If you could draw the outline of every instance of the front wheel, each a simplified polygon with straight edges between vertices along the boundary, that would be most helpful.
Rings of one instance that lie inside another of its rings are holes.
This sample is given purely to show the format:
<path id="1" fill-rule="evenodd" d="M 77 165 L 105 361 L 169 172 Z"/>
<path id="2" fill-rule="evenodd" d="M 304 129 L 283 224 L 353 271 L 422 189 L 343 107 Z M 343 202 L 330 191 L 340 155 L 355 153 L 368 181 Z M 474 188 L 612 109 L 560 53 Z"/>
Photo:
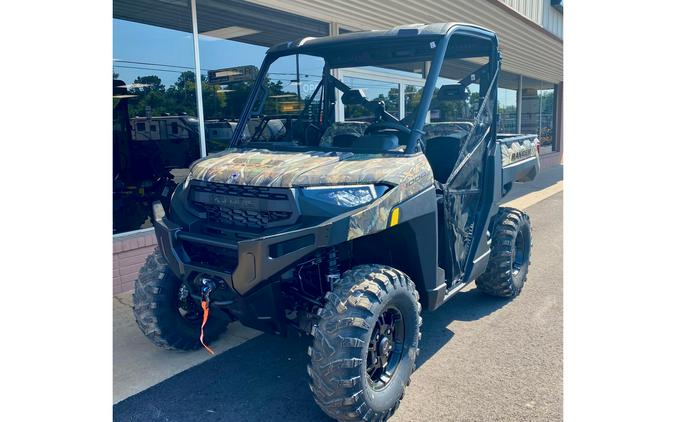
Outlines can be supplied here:
<path id="1" fill-rule="evenodd" d="M 515 297 L 520 293 L 526 280 L 530 262 L 532 236 L 529 216 L 516 208 L 500 208 L 496 217 L 492 247 L 487 269 L 485 273 L 476 279 L 476 284 L 479 290 L 489 295 L 501 297 Z"/>
<path id="2" fill-rule="evenodd" d="M 327 294 L 325 307 L 319 311 L 319 321 L 312 331 L 314 340 L 308 351 L 311 361 L 308 367 L 310 378 L 310 388 L 317 403 L 327 415 L 341 421 L 379 421 L 388 419 L 398 407 L 415 366 L 419 343 L 421 322 L 419 296 L 411 279 L 401 271 L 382 265 L 362 265 L 345 272 L 333 291 Z"/>
<path id="3" fill-rule="evenodd" d="M 170 350 L 193 350 L 202 347 L 199 338 L 203 312 L 199 304 L 190 297 L 180 300 L 181 281 L 171 272 L 166 261 L 159 251 L 155 249 L 139 272 L 139 276 L 135 284 L 135 290 L 133 296 L 133 311 L 137 324 L 145 336 L 156 345 L 162 348 Z M 229 320 L 226 316 L 217 312 L 213 312 L 205 327 L 205 340 L 207 344 L 216 339 L 227 327 Z"/>

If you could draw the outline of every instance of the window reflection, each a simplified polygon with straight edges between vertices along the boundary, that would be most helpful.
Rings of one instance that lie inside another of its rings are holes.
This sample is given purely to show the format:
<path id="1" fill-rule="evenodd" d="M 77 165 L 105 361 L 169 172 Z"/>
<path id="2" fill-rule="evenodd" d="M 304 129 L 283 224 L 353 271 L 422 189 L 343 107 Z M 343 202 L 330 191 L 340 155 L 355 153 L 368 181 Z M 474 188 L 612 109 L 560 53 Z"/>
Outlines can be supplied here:
<path id="1" fill-rule="evenodd" d="M 398 118 L 400 117 L 399 107 L 400 97 L 399 85 L 394 83 L 351 77 L 345 77 L 344 82 L 353 89 L 361 89 L 368 100 L 375 100 L 384 102 L 386 111 Z M 345 105 L 345 120 L 354 120 L 373 117 L 372 112 L 360 105 Z"/>
<path id="2" fill-rule="evenodd" d="M 113 234 L 151 226 L 150 211 L 152 202 L 159 200 L 166 204 L 174 187 L 186 177 L 190 163 L 199 158 L 199 139 L 196 115 L 195 76 L 191 66 L 194 57 L 190 36 L 184 32 L 116 19 L 113 19 L 113 28 Z"/>
<path id="3" fill-rule="evenodd" d="M 471 61 L 454 59 L 446 59 L 443 64 L 440 75 L 437 81 L 429 112 L 429 119 L 431 123 L 442 122 L 450 123 L 459 122 L 467 122 L 472 123 L 482 102 L 481 93 L 481 84 L 484 85 L 483 92 L 487 92 L 490 82 L 485 76 L 484 67 L 488 62 L 487 58 L 478 58 Z"/>
<path id="4" fill-rule="evenodd" d="M 541 153 L 546 153 L 554 151 L 555 147 L 554 120 L 554 106 L 555 102 L 554 85 L 546 82 L 528 78 L 523 78 L 522 107 L 522 112 L 521 117 L 522 121 L 521 132 L 528 134 L 537 134 L 541 143 Z"/>
<path id="5" fill-rule="evenodd" d="M 514 134 L 517 133 L 517 89 L 500 88 L 498 90 L 498 108 L 499 118 L 498 133 L 510 133 Z"/>
<path id="6" fill-rule="evenodd" d="M 404 103 L 405 117 L 409 119 L 414 118 L 413 113 L 416 111 L 421 99 L 423 91 L 423 86 L 410 85 L 406 85 L 404 95 Z"/>
<path id="7" fill-rule="evenodd" d="M 115 2 L 113 10 L 113 234 L 151 227 L 151 203 L 157 200 L 163 201 L 166 209 L 174 187 L 186 178 L 189 164 L 200 157 L 200 140 L 197 108 L 196 77 L 201 77 L 206 149 L 207 154 L 219 152 L 229 146 L 240 113 L 249 94 L 254 79 L 234 78 L 230 83 L 210 78 L 209 71 L 260 66 L 267 49 L 275 44 L 308 36 L 328 36 L 327 23 L 245 2 L 233 1 L 197 1 L 201 74 L 196 76 L 190 2 L 145 0 L 142 5 L 127 0 Z M 276 75 L 270 83 L 284 82 L 285 75 Z M 278 99 L 278 105 L 291 102 Z"/>

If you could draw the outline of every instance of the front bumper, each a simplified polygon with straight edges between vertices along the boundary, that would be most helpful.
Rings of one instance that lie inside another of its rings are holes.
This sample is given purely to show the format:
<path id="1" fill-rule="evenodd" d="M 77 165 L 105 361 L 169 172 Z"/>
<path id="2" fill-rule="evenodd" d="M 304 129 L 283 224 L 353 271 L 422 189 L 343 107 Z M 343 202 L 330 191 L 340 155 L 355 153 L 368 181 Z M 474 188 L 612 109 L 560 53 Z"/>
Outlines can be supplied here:
<path id="1" fill-rule="evenodd" d="M 348 239 L 350 215 L 342 215 L 326 221 L 318 225 L 263 237 L 231 243 L 215 237 L 185 231 L 179 225 L 167 218 L 160 203 L 153 204 L 154 224 L 158 245 L 170 268 L 174 274 L 184 280 L 189 279 L 192 275 L 203 274 L 221 279 L 238 294 L 242 296 L 272 277 L 290 267 L 303 257 L 318 249 L 339 244 Z M 205 266 L 192 261 L 184 246 L 185 241 L 234 251 L 237 256 L 235 265 Z"/>

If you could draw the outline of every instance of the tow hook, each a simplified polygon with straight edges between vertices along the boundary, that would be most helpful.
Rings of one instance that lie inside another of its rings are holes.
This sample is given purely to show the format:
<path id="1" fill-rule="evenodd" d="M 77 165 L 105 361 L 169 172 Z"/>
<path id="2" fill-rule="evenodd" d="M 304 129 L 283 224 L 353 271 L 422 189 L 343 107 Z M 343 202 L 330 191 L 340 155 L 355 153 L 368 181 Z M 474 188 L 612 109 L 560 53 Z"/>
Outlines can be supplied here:
<path id="1" fill-rule="evenodd" d="M 207 278 L 204 278 L 201 280 L 202 284 L 201 291 L 201 295 L 202 301 L 206 301 L 207 307 L 210 303 L 210 293 L 217 287 L 216 283 L 212 280 Z"/>
<path id="2" fill-rule="evenodd" d="M 200 341 L 204 348 L 211 354 L 215 354 L 212 349 L 209 348 L 204 341 L 204 328 L 208 319 L 209 313 L 210 297 L 210 293 L 215 289 L 216 285 L 212 280 L 206 278 L 202 279 L 201 298 L 201 305 L 203 312 L 203 318 L 201 326 L 200 335 Z"/>

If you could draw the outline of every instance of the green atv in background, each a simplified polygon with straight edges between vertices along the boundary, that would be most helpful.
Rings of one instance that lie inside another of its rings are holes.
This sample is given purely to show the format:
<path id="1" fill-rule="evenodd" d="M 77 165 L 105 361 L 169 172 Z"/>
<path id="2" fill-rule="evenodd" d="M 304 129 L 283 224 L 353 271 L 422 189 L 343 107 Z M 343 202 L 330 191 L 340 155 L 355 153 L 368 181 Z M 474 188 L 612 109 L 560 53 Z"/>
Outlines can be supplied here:
<path id="1" fill-rule="evenodd" d="M 202 340 L 205 344 L 217 337 L 232 319 L 265 332 L 285 335 L 292 329 L 313 336 L 308 369 L 314 399 L 329 416 L 339 420 L 385 420 L 396 410 L 415 367 L 420 345 L 421 309 L 435 310 L 474 279 L 481 292 L 511 298 L 519 294 L 527 277 L 531 246 L 530 221 L 523 211 L 498 206 L 515 182 L 533 181 L 539 171 L 538 141 L 534 135 L 497 135 L 497 90 L 501 59 L 495 33 L 467 24 L 439 23 L 300 40 L 277 45 L 268 51 L 228 149 L 192 163 L 188 178 L 174 190 L 168 211 L 159 202 L 154 204 L 154 225 L 159 247 L 142 269 L 134 292 L 134 313 L 141 329 L 155 344 L 168 349 L 194 349 L 200 347 L 200 329 L 209 311 Z M 371 100 L 339 79 L 341 68 L 374 66 L 395 73 L 424 69 L 424 87 L 407 116 L 395 116 L 381 99 Z M 286 63 L 294 64 L 297 78 L 287 94 L 268 96 L 269 74 L 287 70 Z M 361 109 L 359 120 L 336 122 L 336 109 L 342 106 Z"/>

